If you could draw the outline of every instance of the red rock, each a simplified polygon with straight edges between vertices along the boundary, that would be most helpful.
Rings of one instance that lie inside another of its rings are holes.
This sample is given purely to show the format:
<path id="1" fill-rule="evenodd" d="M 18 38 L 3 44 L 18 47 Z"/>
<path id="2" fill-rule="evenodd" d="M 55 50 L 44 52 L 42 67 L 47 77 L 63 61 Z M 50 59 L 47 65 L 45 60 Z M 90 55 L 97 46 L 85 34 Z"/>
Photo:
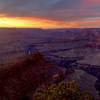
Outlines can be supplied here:
<path id="1" fill-rule="evenodd" d="M 52 78 L 50 72 L 52 72 L 54 66 L 46 61 L 40 53 L 36 53 L 38 54 L 30 55 L 31 56 L 24 58 L 26 59 L 21 59 L 17 62 L 13 64 L 9 65 L 6 65 L 5 68 L 1 69 L 0 72 L 0 100 L 20 100 L 20 99 L 23 95 L 24 94 L 28 92 L 33 89 L 34 89 L 43 83 L 50 81 Z"/>

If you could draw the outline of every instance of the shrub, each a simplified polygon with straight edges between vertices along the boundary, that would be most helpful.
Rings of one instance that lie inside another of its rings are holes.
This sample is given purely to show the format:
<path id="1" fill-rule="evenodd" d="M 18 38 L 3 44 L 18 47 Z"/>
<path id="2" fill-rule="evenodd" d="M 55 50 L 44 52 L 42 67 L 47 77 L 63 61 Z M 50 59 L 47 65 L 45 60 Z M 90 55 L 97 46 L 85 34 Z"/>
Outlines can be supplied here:
<path id="1" fill-rule="evenodd" d="M 71 81 L 66 83 L 64 82 L 62 82 L 58 84 L 53 84 L 50 86 L 44 89 L 42 89 L 42 88 L 37 90 L 34 94 L 33 96 L 33 100 L 94 100 L 93 96 L 87 92 L 83 93 L 81 92 L 79 87 L 77 83 L 75 81 Z"/>

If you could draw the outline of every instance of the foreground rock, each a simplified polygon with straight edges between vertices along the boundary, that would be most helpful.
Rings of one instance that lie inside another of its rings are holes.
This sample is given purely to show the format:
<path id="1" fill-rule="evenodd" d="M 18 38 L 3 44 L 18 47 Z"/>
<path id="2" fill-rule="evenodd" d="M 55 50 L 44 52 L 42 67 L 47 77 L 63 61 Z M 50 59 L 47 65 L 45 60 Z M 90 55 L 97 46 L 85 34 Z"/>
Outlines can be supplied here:
<path id="1" fill-rule="evenodd" d="M 26 94 L 30 91 L 32 91 L 36 89 L 36 88 L 42 84 L 45 84 L 51 81 L 54 74 L 55 74 L 61 70 L 59 69 L 58 69 L 52 64 L 51 64 L 43 58 L 43 57 L 40 53 L 36 53 L 36 54 L 31 55 L 22 59 L 21 59 L 18 61 L 12 64 L 9 64 L 5 66 L 0 69 L 0 100 L 24 100 L 24 98 L 25 94 Z"/>

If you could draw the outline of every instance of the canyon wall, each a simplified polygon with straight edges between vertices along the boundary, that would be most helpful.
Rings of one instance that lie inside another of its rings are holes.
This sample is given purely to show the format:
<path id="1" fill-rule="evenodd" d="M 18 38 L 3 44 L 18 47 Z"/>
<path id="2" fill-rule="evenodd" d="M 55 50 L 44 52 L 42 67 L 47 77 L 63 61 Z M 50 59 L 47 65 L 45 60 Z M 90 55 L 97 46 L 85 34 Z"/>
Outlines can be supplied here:
<path id="1" fill-rule="evenodd" d="M 50 81 L 52 77 L 54 71 L 54 74 L 56 70 L 53 65 L 54 64 L 51 64 L 43 58 L 43 57 L 40 53 L 36 53 L 36 54 L 31 55 L 22 59 L 18 59 L 20 60 L 18 61 L 13 64 L 8 65 L 4 66 L 3 65 L 1 69 L 0 70 L 0 100 L 22 100 L 23 96 L 29 91 L 33 89 L 33 90 L 37 87 L 43 83 L 43 84 Z"/>

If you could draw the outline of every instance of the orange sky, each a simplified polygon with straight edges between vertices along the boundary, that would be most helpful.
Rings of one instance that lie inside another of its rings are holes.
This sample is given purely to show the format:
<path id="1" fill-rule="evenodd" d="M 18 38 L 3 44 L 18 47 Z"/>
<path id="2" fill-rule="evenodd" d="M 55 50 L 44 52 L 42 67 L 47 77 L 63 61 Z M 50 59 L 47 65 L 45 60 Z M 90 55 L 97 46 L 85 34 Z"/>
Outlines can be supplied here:
<path id="1" fill-rule="evenodd" d="M 6 27 L 4 28 L 9 27 L 24 28 L 82 28 L 87 27 L 85 28 L 89 27 L 93 27 L 100 26 L 100 23 L 99 18 L 93 19 L 86 19 L 67 21 L 58 21 L 41 18 L 31 17 L 9 17 L 0 15 L 0 27 Z"/>
<path id="2" fill-rule="evenodd" d="M 100 29 L 100 0 L 0 0 L 0 27 L 8 27 L 25 28 L 92 28 L 99 27 Z"/>
<path id="3" fill-rule="evenodd" d="M 1 15 L 0 20 L 0 27 L 11 27 L 26 28 L 61 28 L 59 27 L 66 28 L 73 27 L 73 23 L 71 22 L 56 21 L 52 20 L 44 19 L 42 18 L 28 17 L 23 18 L 25 17 L 2 17 Z"/>

